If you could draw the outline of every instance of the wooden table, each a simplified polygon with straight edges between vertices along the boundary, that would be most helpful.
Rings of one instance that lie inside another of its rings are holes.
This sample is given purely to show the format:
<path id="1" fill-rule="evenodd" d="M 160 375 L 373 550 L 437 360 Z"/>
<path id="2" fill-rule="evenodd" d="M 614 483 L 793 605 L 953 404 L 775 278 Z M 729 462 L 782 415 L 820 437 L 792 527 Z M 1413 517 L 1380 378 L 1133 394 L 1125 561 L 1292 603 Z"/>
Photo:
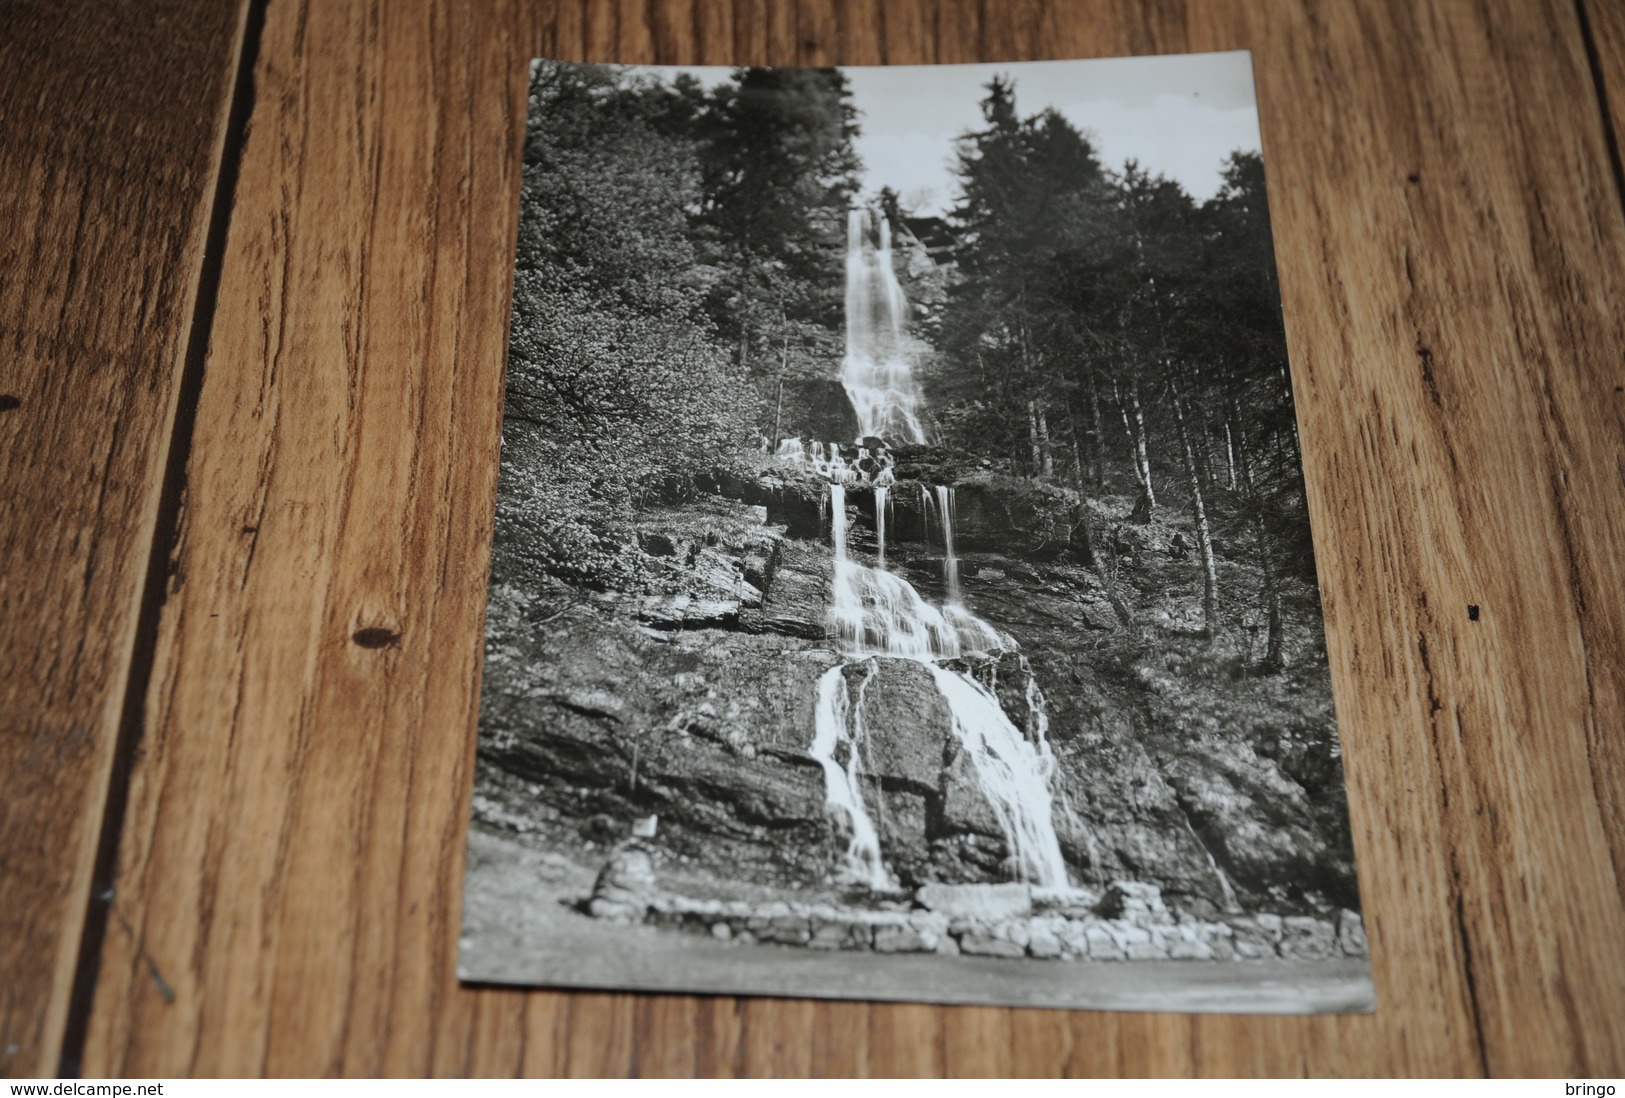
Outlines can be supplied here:
<path id="1" fill-rule="evenodd" d="M 651 0 L 569 3 L 8 0 L 0 25 L 0 1073 L 121 1075 L 518 1073 L 615 1074 L 1621 1074 L 1625 1067 L 1625 179 L 1625 6 L 1615 0 L 1191 0 L 1048 3 L 956 0 Z M 789 64 L 950 62 L 1233 49 L 1253 50 L 1276 239 L 1379 1006 L 1373 1017 L 1201 1017 L 464 989 L 454 977 L 527 58 Z"/>

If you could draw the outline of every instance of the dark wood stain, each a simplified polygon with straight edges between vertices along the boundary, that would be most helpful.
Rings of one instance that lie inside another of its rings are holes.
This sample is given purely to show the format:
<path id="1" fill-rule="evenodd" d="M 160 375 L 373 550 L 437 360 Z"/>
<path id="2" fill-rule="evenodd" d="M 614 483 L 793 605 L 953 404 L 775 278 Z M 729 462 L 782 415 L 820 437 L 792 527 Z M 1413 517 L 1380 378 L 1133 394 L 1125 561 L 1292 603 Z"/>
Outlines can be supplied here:
<path id="1" fill-rule="evenodd" d="M 377 649 L 398 646 L 402 635 L 398 632 L 384 627 L 366 627 L 355 632 L 352 636 L 353 642 L 360 647 L 368 649 Z"/>

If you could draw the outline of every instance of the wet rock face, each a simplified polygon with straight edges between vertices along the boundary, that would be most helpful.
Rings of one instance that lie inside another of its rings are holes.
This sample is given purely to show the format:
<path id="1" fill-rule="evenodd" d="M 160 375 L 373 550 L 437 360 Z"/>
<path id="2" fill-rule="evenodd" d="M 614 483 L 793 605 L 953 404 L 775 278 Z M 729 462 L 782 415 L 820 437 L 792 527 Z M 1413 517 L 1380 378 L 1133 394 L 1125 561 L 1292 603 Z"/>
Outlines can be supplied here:
<path id="1" fill-rule="evenodd" d="M 950 717 L 948 707 L 927 670 L 916 662 L 900 659 L 876 658 L 874 674 L 863 687 L 862 717 L 864 734 L 863 760 L 867 771 L 884 789 L 910 792 L 930 798 L 940 797 Z M 862 681 L 861 673 L 848 676 Z M 855 691 L 856 683 L 849 682 L 849 687 Z"/>
<path id="2" fill-rule="evenodd" d="M 845 440 L 855 438 L 859 430 L 858 418 L 842 384 L 835 378 L 788 379 L 784 385 L 785 413 L 781 421 L 796 424 L 799 430 L 809 438 L 824 440 Z"/>
<path id="3" fill-rule="evenodd" d="M 823 536 L 827 527 L 827 483 L 810 471 L 787 463 L 770 461 L 764 457 L 758 466 L 744 469 L 719 469 L 715 475 L 718 489 L 727 498 L 762 507 L 768 524 L 782 527 L 790 537 L 814 541 Z"/>
<path id="4" fill-rule="evenodd" d="M 823 776 L 804 754 L 817 678 L 837 661 L 834 653 L 791 638 L 727 631 L 728 644 L 716 644 L 716 628 L 656 630 L 640 619 L 640 603 L 575 606 L 535 635 L 536 646 L 509 661 L 499 649 L 488 662 L 481 745 L 482 788 L 510 814 L 535 818 L 537 831 L 566 846 L 605 842 L 605 834 L 624 836 L 635 818 L 658 813 L 663 823 L 657 845 L 671 854 L 708 862 L 739 879 L 775 881 L 818 880 L 824 874 L 830 828 L 823 814 Z M 603 817 L 606 827 L 586 826 Z"/>
<path id="5" fill-rule="evenodd" d="M 1081 515 L 1079 500 L 1072 491 L 1026 482 L 1019 488 L 992 477 L 978 477 L 955 486 L 956 541 L 964 551 L 1014 552 L 1024 557 L 1054 558 L 1074 549 L 1074 531 Z"/>
<path id="6" fill-rule="evenodd" d="M 832 578 L 832 564 L 829 554 L 807 543 L 785 540 L 779 544 L 772 558 L 772 569 L 764 575 L 764 593 L 759 614 L 745 616 L 741 624 L 747 630 L 755 632 L 773 632 L 810 641 L 821 641 L 825 638 L 827 609 Z"/>

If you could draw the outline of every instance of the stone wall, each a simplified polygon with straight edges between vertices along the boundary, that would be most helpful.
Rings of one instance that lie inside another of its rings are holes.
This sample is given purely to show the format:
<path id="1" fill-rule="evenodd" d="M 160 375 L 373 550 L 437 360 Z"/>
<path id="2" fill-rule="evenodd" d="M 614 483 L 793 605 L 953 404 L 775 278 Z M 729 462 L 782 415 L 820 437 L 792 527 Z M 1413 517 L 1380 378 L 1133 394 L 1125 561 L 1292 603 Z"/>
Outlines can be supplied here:
<path id="1" fill-rule="evenodd" d="M 1367 951 L 1361 916 L 1347 909 L 1330 918 L 1260 914 L 1201 920 L 1187 914 L 1176 917 L 1166 909 L 1156 888 L 1139 882 L 1114 882 L 1103 898 L 1090 904 L 1059 896 L 1047 902 L 1020 886 L 969 886 L 942 903 L 923 889 L 913 904 L 900 901 L 866 909 L 829 903 L 728 901 L 661 894 L 640 897 L 630 904 L 623 892 L 608 902 L 596 897 L 587 908 L 605 918 L 651 924 L 742 943 L 768 943 L 817 949 L 907 953 L 962 954 L 1069 961 L 1189 960 L 1193 961 L 1306 960 L 1366 957 Z M 977 887 L 994 902 L 973 902 Z M 1025 902 L 1006 903 L 1011 895 L 1022 895 Z"/>

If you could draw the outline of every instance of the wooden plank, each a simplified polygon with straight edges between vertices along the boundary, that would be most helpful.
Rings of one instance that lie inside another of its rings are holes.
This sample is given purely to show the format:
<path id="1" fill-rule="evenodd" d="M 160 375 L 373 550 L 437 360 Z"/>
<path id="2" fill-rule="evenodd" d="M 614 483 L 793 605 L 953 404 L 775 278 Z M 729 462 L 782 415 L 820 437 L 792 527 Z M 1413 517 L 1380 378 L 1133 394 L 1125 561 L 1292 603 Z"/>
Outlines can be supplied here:
<path id="1" fill-rule="evenodd" d="M 245 5 L 172 0 L 129 8 L 21 0 L 0 7 L 0 309 L 0 1075 L 39 1076 L 56 1072 L 90 893 L 183 369 L 191 336 Z"/>
<path id="2" fill-rule="evenodd" d="M 1591 67 L 1592 84 L 1603 120 L 1605 141 L 1616 197 L 1625 211 L 1625 5 L 1599 0 L 1576 0 L 1576 8 Z M 1611 787 L 1603 788 L 1602 804 L 1609 817 L 1611 835 L 1625 834 L 1625 784 L 1616 779 Z M 1616 369 L 1611 394 L 1604 385 L 1603 404 L 1614 409 L 1615 418 L 1625 417 L 1625 369 Z M 1613 774 L 1617 775 L 1621 752 L 1616 737 L 1603 737 Z M 1614 864 L 1616 879 L 1625 889 L 1625 861 L 1619 857 L 1620 846 L 1616 840 Z M 1617 654 L 1621 638 L 1616 624 L 1613 640 Z"/>
<path id="3" fill-rule="evenodd" d="M 1625 6 L 1608 0 L 1576 0 L 1576 5 L 1586 43 L 1597 97 L 1608 124 L 1609 152 L 1616 185 L 1621 191 L 1621 200 L 1625 203 L 1625 170 L 1621 150 L 1625 145 Z"/>
<path id="4" fill-rule="evenodd" d="M 1615 316 L 1625 237 L 1598 116 L 1573 106 L 1593 102 L 1575 10 L 1563 0 L 1314 5 L 1220 2 L 992 8 L 967 2 L 770 4 L 604 5 L 296 4 L 271 4 L 194 446 L 179 566 L 187 579 L 164 607 L 142 756 L 133 776 L 115 907 L 131 933 L 108 937 L 91 1021 L 87 1069 L 118 1075 L 384 1073 L 1323 1073 L 1604 1075 L 1625 1070 L 1625 910 L 1621 893 L 1622 667 L 1619 365 L 1625 337 Z M 1254 50 L 1281 272 L 1380 1009 L 1374 1016 L 1269 1018 L 1124 1015 L 516 991 L 461 988 L 453 977 L 527 57 L 535 53 L 626 60 L 919 62 L 1245 48 Z M 360 628 L 388 630 L 383 648 L 353 642 Z"/>

